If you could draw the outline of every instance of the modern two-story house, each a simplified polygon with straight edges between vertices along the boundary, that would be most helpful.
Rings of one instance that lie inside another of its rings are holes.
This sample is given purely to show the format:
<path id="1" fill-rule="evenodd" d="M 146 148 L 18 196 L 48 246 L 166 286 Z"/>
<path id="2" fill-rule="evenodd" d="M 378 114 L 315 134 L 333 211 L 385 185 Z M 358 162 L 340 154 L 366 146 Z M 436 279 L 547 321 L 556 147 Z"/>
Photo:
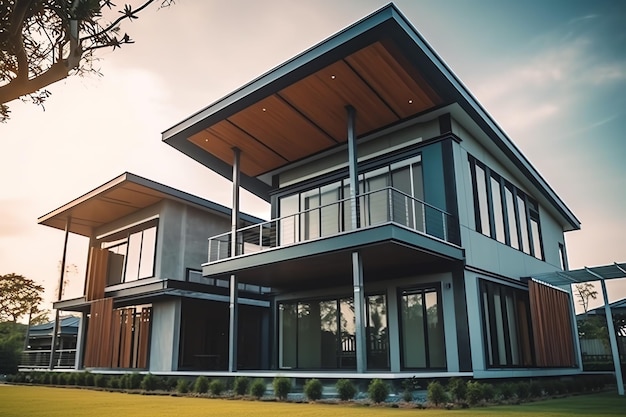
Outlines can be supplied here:
<path id="1" fill-rule="evenodd" d="M 392 3 L 249 83 L 162 133 L 163 141 L 233 182 L 233 206 L 229 209 L 127 173 L 41 218 L 40 223 L 90 237 L 89 269 L 83 298 L 57 302 L 54 308 L 82 312 L 85 319 L 78 338 L 77 368 L 138 369 L 154 372 L 277 375 L 300 377 L 396 378 L 464 376 L 478 378 L 565 375 L 582 371 L 569 288 L 559 289 L 530 279 L 533 275 L 567 269 L 564 232 L 580 229 L 580 222 L 502 130 Z M 239 214 L 239 188 L 252 192 L 272 206 L 270 222 Z"/>
<path id="2" fill-rule="evenodd" d="M 580 222 L 508 137 L 392 3 L 206 107 L 163 133 L 163 141 L 233 182 L 233 231 L 209 237 L 208 256 L 201 267 L 204 278 L 229 280 L 232 290 L 242 283 L 273 288 L 269 363 L 272 371 L 305 375 L 322 371 L 356 376 L 373 374 L 389 377 L 411 374 L 430 376 L 470 375 L 477 377 L 530 376 L 568 374 L 580 371 L 580 352 L 574 340 L 574 323 L 569 292 L 530 280 L 533 274 L 566 268 L 564 232 L 580 229 Z M 270 203 L 273 220 L 244 227 L 236 221 L 240 186 Z M 237 371 L 238 296 L 231 290 L 229 371 Z"/>

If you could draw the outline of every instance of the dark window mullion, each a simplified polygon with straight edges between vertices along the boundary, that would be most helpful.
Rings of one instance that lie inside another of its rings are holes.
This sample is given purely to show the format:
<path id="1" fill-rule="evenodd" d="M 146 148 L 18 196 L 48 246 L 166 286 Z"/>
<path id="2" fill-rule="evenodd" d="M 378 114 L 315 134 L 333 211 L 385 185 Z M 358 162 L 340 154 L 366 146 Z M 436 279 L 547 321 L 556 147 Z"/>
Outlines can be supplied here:
<path id="1" fill-rule="evenodd" d="M 490 169 L 486 166 L 483 167 L 485 174 L 485 182 L 487 198 L 487 203 L 488 219 L 490 226 L 490 237 L 497 240 L 497 236 L 495 220 L 491 182 L 492 173 Z"/>
<path id="2" fill-rule="evenodd" d="M 513 196 L 513 204 L 515 216 L 516 224 L 515 226 L 517 231 L 518 242 L 519 250 L 524 251 L 523 240 L 520 224 L 521 224 L 520 220 L 520 216 L 519 209 L 517 202 L 517 187 L 511 187 L 511 191 Z"/>
<path id="3" fill-rule="evenodd" d="M 522 197 L 525 203 L 525 208 L 526 224 L 528 236 L 529 244 L 529 254 L 534 256 L 534 242 L 532 230 L 530 211 L 530 202 L 528 196 L 522 192 Z"/>
<path id="4" fill-rule="evenodd" d="M 425 354 L 426 368 L 430 368 L 430 356 L 429 345 L 428 322 L 428 314 L 426 304 L 426 290 L 424 290 L 420 293 L 422 305 L 422 323 L 424 331 L 424 348 Z"/>
<path id="5" fill-rule="evenodd" d="M 506 361 L 506 365 L 512 365 L 511 337 L 510 334 L 511 330 L 509 327 L 508 313 L 506 301 L 506 297 L 510 291 L 503 287 L 500 290 L 500 306 L 502 314 L 503 327 L 504 335 L 504 342 Z"/>
<path id="6" fill-rule="evenodd" d="M 480 215 L 480 210 L 478 190 L 477 185 L 476 166 L 476 162 L 474 158 L 469 158 L 470 172 L 471 176 L 472 190 L 474 206 L 475 228 L 478 231 L 482 231 L 482 225 Z"/>
<path id="7" fill-rule="evenodd" d="M 499 180 L 500 185 L 500 189 L 502 209 L 504 226 L 505 237 L 505 241 L 506 245 L 511 246 L 510 225 L 509 226 L 508 208 L 506 198 L 506 182 L 502 176 Z"/>

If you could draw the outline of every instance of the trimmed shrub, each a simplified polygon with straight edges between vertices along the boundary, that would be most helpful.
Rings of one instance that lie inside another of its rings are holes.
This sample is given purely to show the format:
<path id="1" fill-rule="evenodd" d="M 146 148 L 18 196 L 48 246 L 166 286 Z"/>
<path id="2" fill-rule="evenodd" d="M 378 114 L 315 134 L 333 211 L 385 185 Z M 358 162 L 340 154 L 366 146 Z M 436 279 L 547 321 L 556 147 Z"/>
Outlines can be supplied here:
<path id="1" fill-rule="evenodd" d="M 249 391 L 252 396 L 258 399 L 262 397 L 265 393 L 266 389 L 266 385 L 263 379 L 259 378 L 254 380 L 250 386 L 250 391 Z"/>
<path id="2" fill-rule="evenodd" d="M 108 379 L 105 375 L 101 374 L 98 374 L 94 376 L 94 386 L 98 387 L 103 388 L 108 386 Z"/>
<path id="3" fill-rule="evenodd" d="M 321 399 L 322 395 L 323 387 L 321 382 L 317 379 L 314 378 L 307 381 L 304 386 L 304 392 L 308 399 L 314 401 Z"/>
<path id="4" fill-rule="evenodd" d="M 195 381 L 194 384 L 193 390 L 198 393 L 207 393 L 209 388 L 210 381 L 207 377 L 203 376 L 198 376 Z"/>
<path id="5" fill-rule="evenodd" d="M 58 374 L 54 372 L 50 373 L 50 378 L 49 376 L 50 384 L 52 385 L 56 385 L 58 382 Z"/>
<path id="6" fill-rule="evenodd" d="M 78 372 L 80 373 L 76 373 L 74 379 L 74 385 L 79 386 L 84 386 L 85 384 L 85 372 Z"/>
<path id="7" fill-rule="evenodd" d="M 176 386 L 176 391 L 179 393 L 187 393 L 189 390 L 189 381 L 181 378 L 182 379 L 178 379 Z"/>
<path id="8" fill-rule="evenodd" d="M 140 385 L 141 388 L 147 391 L 154 391 L 158 389 L 159 387 L 160 382 L 159 378 L 154 375 L 150 373 L 147 373 L 143 378 Z"/>
<path id="9" fill-rule="evenodd" d="M 248 377 L 243 376 L 241 377 L 236 377 L 233 384 L 233 391 L 238 395 L 245 395 L 248 391 L 250 385 L 250 381 Z"/>
<path id="10" fill-rule="evenodd" d="M 531 396 L 534 397 L 541 397 L 543 394 L 543 388 L 541 384 L 537 381 L 531 381 L 529 385 L 529 391 Z"/>
<path id="11" fill-rule="evenodd" d="M 110 377 L 108 381 L 108 387 L 113 389 L 117 389 L 120 388 L 120 378 L 116 377 Z"/>
<path id="12" fill-rule="evenodd" d="M 161 384 L 162 388 L 167 391 L 171 391 L 175 390 L 177 383 L 177 379 L 173 377 L 171 378 L 166 377 L 162 377 Z"/>
<path id="13" fill-rule="evenodd" d="M 95 380 L 94 375 L 88 372 L 83 373 L 85 374 L 84 385 L 87 386 L 94 386 L 95 384 Z"/>
<path id="14" fill-rule="evenodd" d="M 346 401 L 353 399 L 356 394 L 356 388 L 351 380 L 345 379 L 341 379 L 337 381 L 335 386 L 341 400 Z"/>
<path id="15" fill-rule="evenodd" d="M 480 382 L 476 381 L 470 381 L 465 385 L 467 386 L 466 393 L 466 400 L 470 405 L 474 405 L 480 402 L 483 398 L 483 386 Z"/>
<path id="16" fill-rule="evenodd" d="M 509 382 L 506 382 L 503 384 L 498 385 L 498 389 L 497 390 L 500 395 L 504 400 L 508 400 L 512 398 L 514 393 L 515 393 L 515 384 L 513 384 Z"/>
<path id="17" fill-rule="evenodd" d="M 413 400 L 413 393 L 412 391 L 408 389 L 404 389 L 402 396 L 403 401 L 408 402 L 414 401 Z"/>
<path id="18" fill-rule="evenodd" d="M 466 396 L 467 386 L 466 381 L 462 379 L 457 377 L 452 377 L 448 382 L 447 387 L 450 394 L 453 400 L 458 401 L 464 401 Z"/>
<path id="19" fill-rule="evenodd" d="M 386 400 L 389 394 L 389 387 L 386 383 L 379 379 L 372 379 L 368 387 L 368 395 L 371 400 L 376 403 L 380 403 Z"/>
<path id="20" fill-rule="evenodd" d="M 60 385 L 66 385 L 67 383 L 67 377 L 66 373 L 59 373 L 58 376 L 57 384 Z"/>
<path id="21" fill-rule="evenodd" d="M 40 380 L 40 383 L 43 384 L 50 384 L 51 378 L 51 374 L 47 372 L 43 374 Z"/>
<path id="22" fill-rule="evenodd" d="M 517 396 L 520 400 L 524 400 L 530 397 L 530 384 L 522 381 L 514 385 L 514 391 Z"/>
<path id="23" fill-rule="evenodd" d="M 127 382 L 127 388 L 130 389 L 138 389 L 141 387 L 141 383 L 144 377 L 140 374 L 136 372 L 129 374 L 129 376 Z"/>
<path id="24" fill-rule="evenodd" d="M 496 392 L 495 387 L 490 383 L 484 383 L 482 389 L 482 395 L 483 399 L 487 401 L 491 401 L 495 396 Z"/>
<path id="25" fill-rule="evenodd" d="M 72 372 L 71 372 L 67 374 L 65 379 L 66 385 L 75 385 L 76 377 L 76 373 Z"/>
<path id="26" fill-rule="evenodd" d="M 285 400 L 287 397 L 291 389 L 291 379 L 284 377 L 275 377 L 273 381 L 273 387 L 275 395 L 279 400 Z"/>
<path id="27" fill-rule="evenodd" d="M 447 401 L 447 396 L 444 388 L 440 382 L 436 381 L 433 381 L 428 384 L 427 389 L 427 400 L 436 406 Z"/>
<path id="28" fill-rule="evenodd" d="M 212 395 L 219 396 L 225 389 L 225 385 L 223 381 L 219 379 L 214 379 L 216 380 L 211 381 L 209 385 L 209 390 Z"/>

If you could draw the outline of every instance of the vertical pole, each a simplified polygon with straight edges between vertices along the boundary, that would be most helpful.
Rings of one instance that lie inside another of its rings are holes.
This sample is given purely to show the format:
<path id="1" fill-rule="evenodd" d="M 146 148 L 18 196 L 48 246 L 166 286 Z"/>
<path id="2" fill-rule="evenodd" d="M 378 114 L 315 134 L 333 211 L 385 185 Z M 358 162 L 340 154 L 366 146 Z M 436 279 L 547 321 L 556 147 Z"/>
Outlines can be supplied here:
<path id="1" fill-rule="evenodd" d="M 66 220 L 64 242 L 62 257 L 61 262 L 61 267 L 59 279 L 59 283 L 57 301 L 59 301 L 62 299 L 63 289 L 63 285 L 65 277 L 65 270 L 67 251 L 69 232 L 71 221 L 71 216 L 67 216 Z M 54 324 L 52 330 L 52 336 L 49 369 L 52 370 L 54 369 L 54 359 L 56 350 L 57 334 L 59 330 L 59 311 L 57 308 L 55 311 L 55 317 Z"/>
<path id="2" fill-rule="evenodd" d="M 612 315 L 608 299 L 607 291 L 604 279 L 600 279 L 603 294 L 604 306 L 610 343 L 614 365 L 617 389 L 620 396 L 625 396 L 623 378 L 621 370 L 621 363 L 617 343 Z"/>
<path id="3" fill-rule="evenodd" d="M 358 185 L 358 173 L 357 158 L 356 135 L 355 128 L 356 110 L 350 105 L 346 106 L 347 114 L 347 129 L 349 168 L 350 199 L 351 213 L 351 230 L 355 230 L 360 227 L 359 211 L 358 204 L 358 196 L 359 192 Z"/>
<path id="4" fill-rule="evenodd" d="M 237 368 L 237 357 L 238 303 L 238 281 L 236 275 L 232 274 L 230 278 L 229 319 L 229 372 L 236 372 Z M 239 194 L 240 172 L 240 151 L 236 146 L 233 150 L 234 157 L 232 178 L 233 180 L 233 185 L 232 193 L 233 197 L 232 201 L 231 248 L 231 256 L 235 256 L 238 254 L 237 233 L 239 214 Z"/>
<path id="5" fill-rule="evenodd" d="M 363 279 L 363 273 L 362 258 L 359 252 L 355 251 L 352 255 L 353 285 L 354 301 L 355 323 L 356 353 L 356 367 L 357 373 L 364 373 L 367 368 L 366 338 L 365 331 L 365 301 Z"/>

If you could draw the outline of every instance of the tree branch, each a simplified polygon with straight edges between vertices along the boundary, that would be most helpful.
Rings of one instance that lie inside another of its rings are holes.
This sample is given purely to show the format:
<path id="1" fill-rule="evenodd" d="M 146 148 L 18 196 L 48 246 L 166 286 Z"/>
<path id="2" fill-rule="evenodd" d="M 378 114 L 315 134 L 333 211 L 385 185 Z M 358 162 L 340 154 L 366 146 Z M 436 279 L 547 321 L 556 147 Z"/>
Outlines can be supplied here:
<path id="1" fill-rule="evenodd" d="M 53 83 L 61 80 L 67 77 L 70 69 L 63 60 L 55 63 L 47 70 L 40 75 L 32 79 L 17 78 L 13 80 L 8 84 L 0 86 L 0 103 L 6 103 L 26 95 L 32 94 L 41 89 Z"/>

